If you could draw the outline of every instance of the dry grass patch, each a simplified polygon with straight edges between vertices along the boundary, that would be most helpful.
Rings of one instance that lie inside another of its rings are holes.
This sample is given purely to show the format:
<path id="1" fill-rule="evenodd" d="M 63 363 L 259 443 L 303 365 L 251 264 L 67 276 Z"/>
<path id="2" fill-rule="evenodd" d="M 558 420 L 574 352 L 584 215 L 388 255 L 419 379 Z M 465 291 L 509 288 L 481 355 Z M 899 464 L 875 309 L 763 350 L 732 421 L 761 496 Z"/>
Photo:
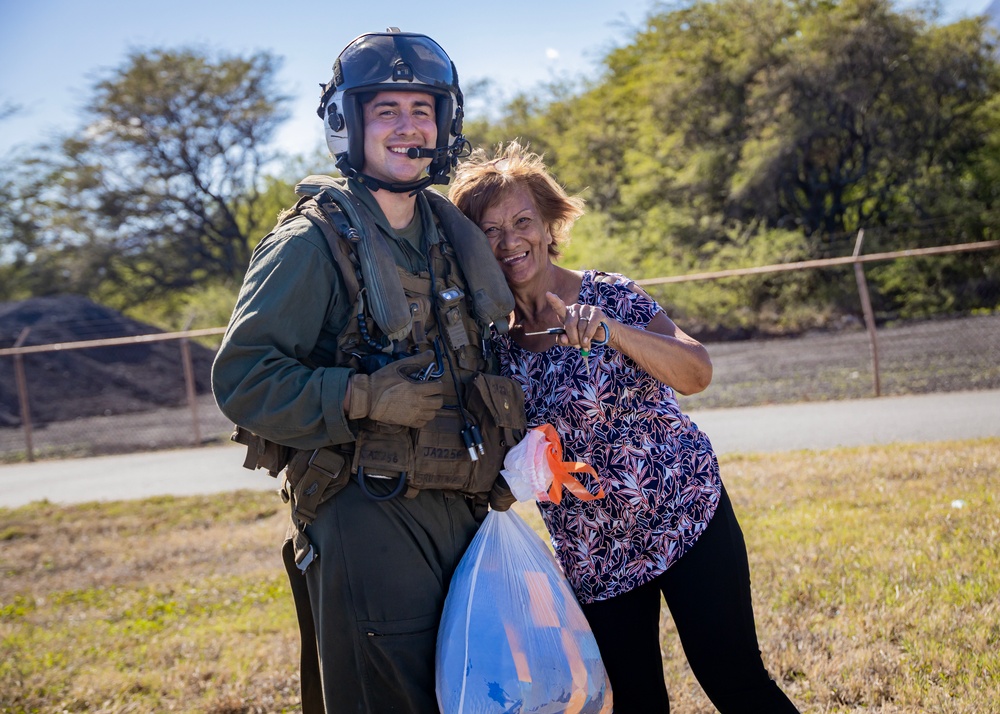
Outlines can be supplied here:
<path id="1" fill-rule="evenodd" d="M 0 592 L 0 711 L 139 712 L 213 712 L 217 714 L 294 711 L 298 701 L 298 680 L 292 664 L 299 658 L 293 611 L 278 553 L 287 515 L 274 493 L 243 492 L 212 497 L 152 499 L 61 508 L 45 503 L 0 512 L 0 565 L 3 575 Z"/>
<path id="2" fill-rule="evenodd" d="M 1000 438 L 961 442 L 722 457 L 722 470 L 749 545 L 759 635 L 766 665 L 804 712 L 963 713 L 1000 711 L 1000 572 L 1000 504 L 995 500 L 1000 473 Z M 169 498 L 63 507 L 42 503 L 0 513 L 0 712 L 207 712 L 211 714 L 294 711 L 298 710 L 298 643 L 291 598 L 277 552 L 286 522 L 285 506 L 271 493 L 243 492 L 213 497 Z M 663 645 L 674 712 L 689 714 L 713 711 L 689 672 L 668 614 L 664 616 Z M 517 506 L 538 530 L 543 527 L 532 507 Z"/>
<path id="3" fill-rule="evenodd" d="M 740 456 L 721 458 L 723 476 L 731 495 L 748 544 L 760 643 L 766 665 L 804 712 L 1000 712 L 1000 630 L 997 599 L 1000 592 L 1000 508 L 996 496 L 1000 478 L 1000 439 L 987 440 Z M 692 678 L 667 615 L 663 642 L 675 710 L 686 712 L 714 712 Z"/>

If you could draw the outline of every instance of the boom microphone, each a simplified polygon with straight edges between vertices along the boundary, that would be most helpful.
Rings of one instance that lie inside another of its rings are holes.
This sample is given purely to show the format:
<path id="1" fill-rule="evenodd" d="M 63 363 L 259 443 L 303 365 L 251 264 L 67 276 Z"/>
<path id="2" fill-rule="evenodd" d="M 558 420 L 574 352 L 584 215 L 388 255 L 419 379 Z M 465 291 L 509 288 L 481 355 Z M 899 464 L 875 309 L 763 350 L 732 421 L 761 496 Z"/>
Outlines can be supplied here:
<path id="1" fill-rule="evenodd" d="M 405 154 L 411 159 L 418 159 L 429 158 L 433 160 L 439 160 L 447 155 L 448 147 L 433 149 L 410 147 Z"/>

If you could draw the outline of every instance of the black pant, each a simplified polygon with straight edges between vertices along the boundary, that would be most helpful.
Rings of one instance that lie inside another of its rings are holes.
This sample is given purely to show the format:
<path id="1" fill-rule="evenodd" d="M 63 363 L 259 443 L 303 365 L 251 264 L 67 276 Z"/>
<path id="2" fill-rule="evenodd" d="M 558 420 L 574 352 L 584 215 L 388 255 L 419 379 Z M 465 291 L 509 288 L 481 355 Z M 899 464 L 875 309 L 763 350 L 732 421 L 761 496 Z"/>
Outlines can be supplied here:
<path id="1" fill-rule="evenodd" d="M 582 606 L 597 641 L 612 687 L 615 714 L 649 714 L 669 712 L 669 702 L 664 677 L 659 642 L 660 598 L 662 593 L 671 612 L 689 664 L 706 694 L 721 713 L 780 713 L 798 711 L 767 673 L 760 655 L 752 607 L 749 568 L 745 543 L 730 501 L 724 489 L 716 513 L 692 549 L 662 575 L 646 584 L 614 598 Z"/>

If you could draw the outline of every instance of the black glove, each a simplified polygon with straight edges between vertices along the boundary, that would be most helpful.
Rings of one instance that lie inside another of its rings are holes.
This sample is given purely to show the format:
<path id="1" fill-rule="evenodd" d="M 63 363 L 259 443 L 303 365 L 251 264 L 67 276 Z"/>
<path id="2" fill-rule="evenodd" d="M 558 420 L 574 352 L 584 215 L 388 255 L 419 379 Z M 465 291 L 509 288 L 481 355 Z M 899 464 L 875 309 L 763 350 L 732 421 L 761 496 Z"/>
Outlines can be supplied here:
<path id="1" fill-rule="evenodd" d="M 517 500 L 513 494 L 505 479 L 502 475 L 498 475 L 489 493 L 489 505 L 492 510 L 501 511 L 507 511 Z"/>
<path id="2" fill-rule="evenodd" d="M 441 379 L 421 380 L 412 378 L 431 364 L 435 357 L 432 351 L 425 352 L 393 362 L 370 375 L 356 374 L 351 377 L 348 415 L 350 419 L 370 418 L 375 421 L 411 427 L 421 427 L 431 420 L 443 404 Z"/>

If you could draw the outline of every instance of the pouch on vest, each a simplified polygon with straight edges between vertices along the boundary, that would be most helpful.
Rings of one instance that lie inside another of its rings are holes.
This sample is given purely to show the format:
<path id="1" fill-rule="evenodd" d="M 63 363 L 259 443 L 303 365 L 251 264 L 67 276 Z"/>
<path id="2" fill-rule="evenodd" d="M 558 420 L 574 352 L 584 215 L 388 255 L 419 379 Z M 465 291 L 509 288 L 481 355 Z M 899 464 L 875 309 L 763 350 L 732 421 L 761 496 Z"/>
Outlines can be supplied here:
<path id="1" fill-rule="evenodd" d="M 523 438 L 526 430 L 526 421 L 524 405 L 524 393 L 520 385 L 512 379 L 503 376 L 480 372 L 470 382 L 467 388 L 467 408 L 471 413 L 481 415 L 480 428 L 485 454 L 481 455 L 477 465 L 473 494 L 489 491 L 503 466 L 506 453 Z"/>
<path id="2" fill-rule="evenodd" d="M 293 519 L 305 524 L 311 524 L 315 518 L 318 506 L 333 496 L 346 486 L 349 478 L 345 457 L 329 448 L 322 448 L 313 450 L 296 450 L 285 471 L 285 494 L 291 502 Z"/>
<path id="3" fill-rule="evenodd" d="M 289 462 L 292 457 L 293 449 L 266 439 L 236 424 L 234 430 L 230 437 L 231 441 L 245 445 L 248 449 L 242 467 L 252 470 L 262 468 L 266 470 L 270 476 L 276 477 Z"/>
<path id="4" fill-rule="evenodd" d="M 472 461 L 469 451 L 461 436 L 465 423 L 457 407 L 439 410 L 431 421 L 415 431 L 414 440 L 415 468 L 409 479 L 410 486 L 419 489 L 440 489 L 455 490 L 471 493 L 472 478 L 477 462 Z"/>
<path id="5" fill-rule="evenodd" d="M 354 445 L 354 454 L 351 470 L 355 475 L 362 469 L 364 475 L 382 476 L 395 478 L 400 476 L 407 477 L 413 473 L 414 466 L 413 443 L 410 437 L 410 428 L 373 421 L 365 419 L 358 431 Z"/>
<path id="6" fill-rule="evenodd" d="M 459 411 L 440 410 L 433 420 L 417 431 L 415 438 L 415 468 L 409 483 L 416 488 L 436 488 L 456 490 L 469 494 L 488 493 L 502 468 L 507 451 L 523 437 L 526 426 L 523 404 L 523 391 L 518 383 L 506 377 L 479 372 L 466 385 L 465 410 L 475 420 L 481 436 L 483 448 L 476 461 L 472 461 L 461 435 L 464 422 Z"/>

